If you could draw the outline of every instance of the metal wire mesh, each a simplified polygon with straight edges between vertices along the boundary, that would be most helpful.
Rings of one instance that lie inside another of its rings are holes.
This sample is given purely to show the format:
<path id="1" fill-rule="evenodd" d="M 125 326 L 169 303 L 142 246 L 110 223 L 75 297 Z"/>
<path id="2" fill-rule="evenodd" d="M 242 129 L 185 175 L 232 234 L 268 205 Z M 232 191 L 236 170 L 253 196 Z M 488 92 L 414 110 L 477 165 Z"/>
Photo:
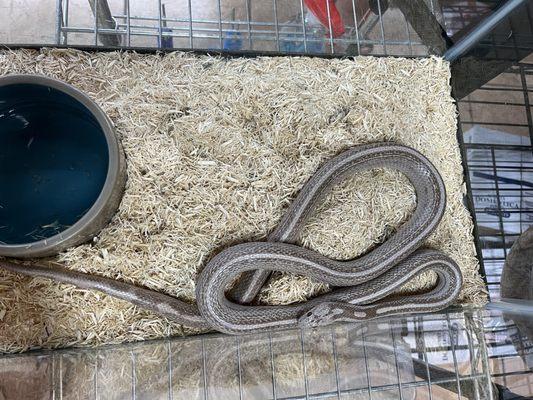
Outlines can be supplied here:
<path id="1" fill-rule="evenodd" d="M 500 277 L 505 259 L 515 239 L 533 223 L 533 154 L 531 145 L 533 136 L 533 121 L 530 104 L 533 78 L 533 65 L 526 63 L 519 63 L 459 102 L 459 107 L 461 118 L 461 128 L 464 133 L 466 153 L 473 201 L 478 230 L 478 238 L 490 295 L 493 300 L 499 299 Z"/>
<path id="2" fill-rule="evenodd" d="M 69 398 L 77 393 L 79 398 L 162 399 L 236 399 L 257 398 L 290 399 L 346 398 L 357 399 L 412 399 L 416 398 L 443 399 L 490 399 L 492 390 L 482 322 L 484 313 L 477 311 L 410 317 L 377 323 L 371 322 L 361 325 L 345 325 L 310 331 L 288 331 L 241 337 L 215 335 L 131 345 L 95 350 L 61 351 L 43 355 L 23 355 L 0 359 L 0 369 L 25 363 L 44 364 L 45 368 L 39 369 L 48 382 L 46 389 L 53 399 Z"/>
<path id="3" fill-rule="evenodd" d="M 214 335 L 108 347 L 95 350 L 70 350 L 0 357 L 0 371 L 14 371 L 20 374 L 16 377 L 24 382 L 32 381 L 39 392 L 28 397 L 28 385 L 19 388 L 19 392 L 11 392 L 4 398 L 97 399 L 395 399 L 527 399 L 533 392 L 533 375 L 524 355 L 533 351 L 533 344 L 524 339 L 511 318 L 498 312 L 474 309 L 462 311 L 420 316 L 411 316 L 375 323 L 327 327 L 312 331 L 286 331 L 239 337 Z M 517 336 L 523 347 L 516 347 Z"/>
<path id="4" fill-rule="evenodd" d="M 446 31 L 450 37 L 465 29 L 469 29 L 474 21 L 478 21 L 490 12 L 491 8 L 497 4 L 497 1 L 487 1 L 483 2 L 475 1 L 441 1 L 441 11 L 443 15 L 446 15 L 445 22 Z"/>
<path id="5" fill-rule="evenodd" d="M 471 196 L 476 220 L 477 238 L 491 300 L 500 300 L 500 280 L 505 261 L 511 247 L 520 234 L 533 224 L 533 120 L 531 110 L 533 71 L 532 58 L 511 66 L 507 70 L 459 101 L 460 125 L 463 136 Z M 531 316 L 525 318 L 525 323 L 518 317 L 503 316 L 499 317 L 487 316 L 483 319 L 489 363 L 492 367 L 491 378 L 498 388 L 501 399 L 515 399 L 530 398 L 533 394 L 533 344 L 531 340 Z M 492 51 L 498 48 L 491 39 Z M 487 43 L 480 43 L 482 48 Z"/>
<path id="6" fill-rule="evenodd" d="M 136 2 L 132 0 L 92 0 L 88 1 L 66 0 L 57 0 L 57 13 L 56 44 L 75 46 L 85 45 L 96 46 L 142 47 L 162 49 L 171 48 L 205 50 L 327 54 L 420 55 L 428 54 L 428 49 L 413 29 L 409 20 L 394 6 L 383 0 L 368 1 L 352 0 L 339 11 L 342 16 L 345 33 L 340 36 L 330 35 L 338 24 L 327 1 L 327 20 L 321 24 L 308 9 L 304 0 L 281 1 L 277 0 L 262 1 L 242 0 L 243 1 L 215 0 L 197 5 L 198 0 L 189 0 L 177 3 L 160 0 L 151 0 L 147 2 Z M 110 14 L 90 11 L 89 2 L 95 11 L 104 5 L 109 5 Z M 427 0 L 427 7 L 434 10 L 439 7 L 434 0 Z"/>

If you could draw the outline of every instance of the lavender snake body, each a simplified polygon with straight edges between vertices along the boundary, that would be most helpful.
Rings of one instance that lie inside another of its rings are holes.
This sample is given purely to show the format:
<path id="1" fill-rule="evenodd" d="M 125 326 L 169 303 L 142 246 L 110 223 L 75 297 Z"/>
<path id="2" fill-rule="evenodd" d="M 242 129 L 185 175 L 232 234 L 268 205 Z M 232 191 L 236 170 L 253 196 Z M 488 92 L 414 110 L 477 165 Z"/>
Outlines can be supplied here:
<path id="1" fill-rule="evenodd" d="M 95 289 L 165 316 L 181 324 L 202 329 L 209 328 L 233 334 L 269 329 L 322 325 L 337 321 L 352 321 L 402 313 L 435 311 L 446 307 L 457 298 L 462 284 L 461 272 L 456 263 L 439 251 L 418 249 L 442 219 L 446 203 L 444 183 L 434 166 L 423 156 L 411 148 L 391 143 L 379 143 L 354 147 L 327 161 L 306 183 L 275 230 L 270 234 L 266 242 L 250 242 L 229 247 L 212 258 L 200 274 L 196 287 L 197 307 L 165 294 L 107 278 L 80 273 L 57 267 L 49 268 L 37 265 L 27 265 L 0 260 L 1 268 L 26 275 L 47 278 L 89 289 Z M 294 244 L 302 228 L 327 192 L 337 183 L 352 174 L 365 170 L 383 167 L 397 170 L 405 174 L 416 190 L 417 204 L 414 213 L 391 237 L 378 247 L 357 259 L 346 261 L 336 261 Z M 303 303 L 283 306 L 260 306 L 247 304 L 255 298 L 272 271 L 281 271 L 304 275 L 333 286 L 334 290 Z M 438 284 L 429 293 L 392 297 L 390 295 L 415 276 L 429 270 L 435 271 L 438 276 Z M 228 297 L 227 289 L 240 275 L 240 279 Z"/>

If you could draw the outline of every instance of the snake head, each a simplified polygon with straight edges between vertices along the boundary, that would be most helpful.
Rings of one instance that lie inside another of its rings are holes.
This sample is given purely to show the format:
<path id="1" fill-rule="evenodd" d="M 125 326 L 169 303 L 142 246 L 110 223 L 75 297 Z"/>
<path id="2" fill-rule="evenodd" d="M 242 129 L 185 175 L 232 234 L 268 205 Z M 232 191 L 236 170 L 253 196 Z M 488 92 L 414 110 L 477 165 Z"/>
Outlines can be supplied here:
<path id="1" fill-rule="evenodd" d="M 336 321 L 341 320 L 340 316 L 345 312 L 341 307 L 340 308 L 338 303 L 332 302 L 325 302 L 316 306 L 311 309 L 306 313 L 299 317 L 298 321 L 298 325 L 303 328 L 309 328 L 326 325 L 330 324 Z"/>

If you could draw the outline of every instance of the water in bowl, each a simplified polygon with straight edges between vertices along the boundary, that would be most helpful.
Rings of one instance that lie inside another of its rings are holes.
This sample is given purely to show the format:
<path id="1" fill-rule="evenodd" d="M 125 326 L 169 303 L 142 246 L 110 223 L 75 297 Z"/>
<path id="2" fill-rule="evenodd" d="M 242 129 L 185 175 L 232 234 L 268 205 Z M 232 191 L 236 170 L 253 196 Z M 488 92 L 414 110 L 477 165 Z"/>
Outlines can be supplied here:
<path id="1" fill-rule="evenodd" d="M 102 129 L 88 109 L 74 98 L 58 90 L 43 85 L 27 84 L 15 84 L 0 87 L 0 241 L 6 244 L 26 244 L 55 236 L 74 224 L 90 209 L 97 199 L 104 185 L 108 168 L 108 153 L 106 140 Z"/>

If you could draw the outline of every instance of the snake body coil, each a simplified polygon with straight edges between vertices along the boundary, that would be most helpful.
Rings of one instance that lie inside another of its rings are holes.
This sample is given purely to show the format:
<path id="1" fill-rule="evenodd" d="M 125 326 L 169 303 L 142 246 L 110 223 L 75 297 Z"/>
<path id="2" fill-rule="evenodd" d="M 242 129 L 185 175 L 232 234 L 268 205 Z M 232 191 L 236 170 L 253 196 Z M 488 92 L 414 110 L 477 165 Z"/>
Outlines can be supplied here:
<path id="1" fill-rule="evenodd" d="M 185 325 L 200 328 L 211 328 L 223 332 L 235 334 L 273 328 L 286 328 L 294 326 L 313 326 L 339 321 L 350 321 L 403 313 L 436 311 L 450 305 L 458 296 L 462 283 L 461 272 L 456 263 L 441 252 L 418 249 L 442 219 L 446 203 L 444 183 L 434 167 L 424 156 L 411 148 L 390 143 L 379 143 L 355 147 L 329 160 L 306 183 L 267 242 L 244 243 L 227 248 L 215 256 L 206 266 L 199 276 L 196 288 L 197 307 L 164 294 L 111 279 L 71 271 L 61 268 L 48 268 L 37 265 L 26 265 L 0 260 L 0 268 L 32 276 L 44 277 L 85 288 L 98 290 L 163 315 Z M 303 226 L 323 197 L 334 185 L 349 175 L 365 170 L 383 167 L 397 170 L 405 174 L 416 190 L 417 204 L 414 213 L 391 237 L 378 247 L 361 257 L 348 261 L 336 261 L 294 244 Z M 332 291 L 300 304 L 277 306 L 245 305 L 255 298 L 273 270 L 305 275 L 335 287 Z M 429 293 L 393 297 L 389 296 L 415 276 L 429 270 L 437 272 L 438 284 Z M 227 288 L 240 276 L 240 280 L 228 297 Z"/>

